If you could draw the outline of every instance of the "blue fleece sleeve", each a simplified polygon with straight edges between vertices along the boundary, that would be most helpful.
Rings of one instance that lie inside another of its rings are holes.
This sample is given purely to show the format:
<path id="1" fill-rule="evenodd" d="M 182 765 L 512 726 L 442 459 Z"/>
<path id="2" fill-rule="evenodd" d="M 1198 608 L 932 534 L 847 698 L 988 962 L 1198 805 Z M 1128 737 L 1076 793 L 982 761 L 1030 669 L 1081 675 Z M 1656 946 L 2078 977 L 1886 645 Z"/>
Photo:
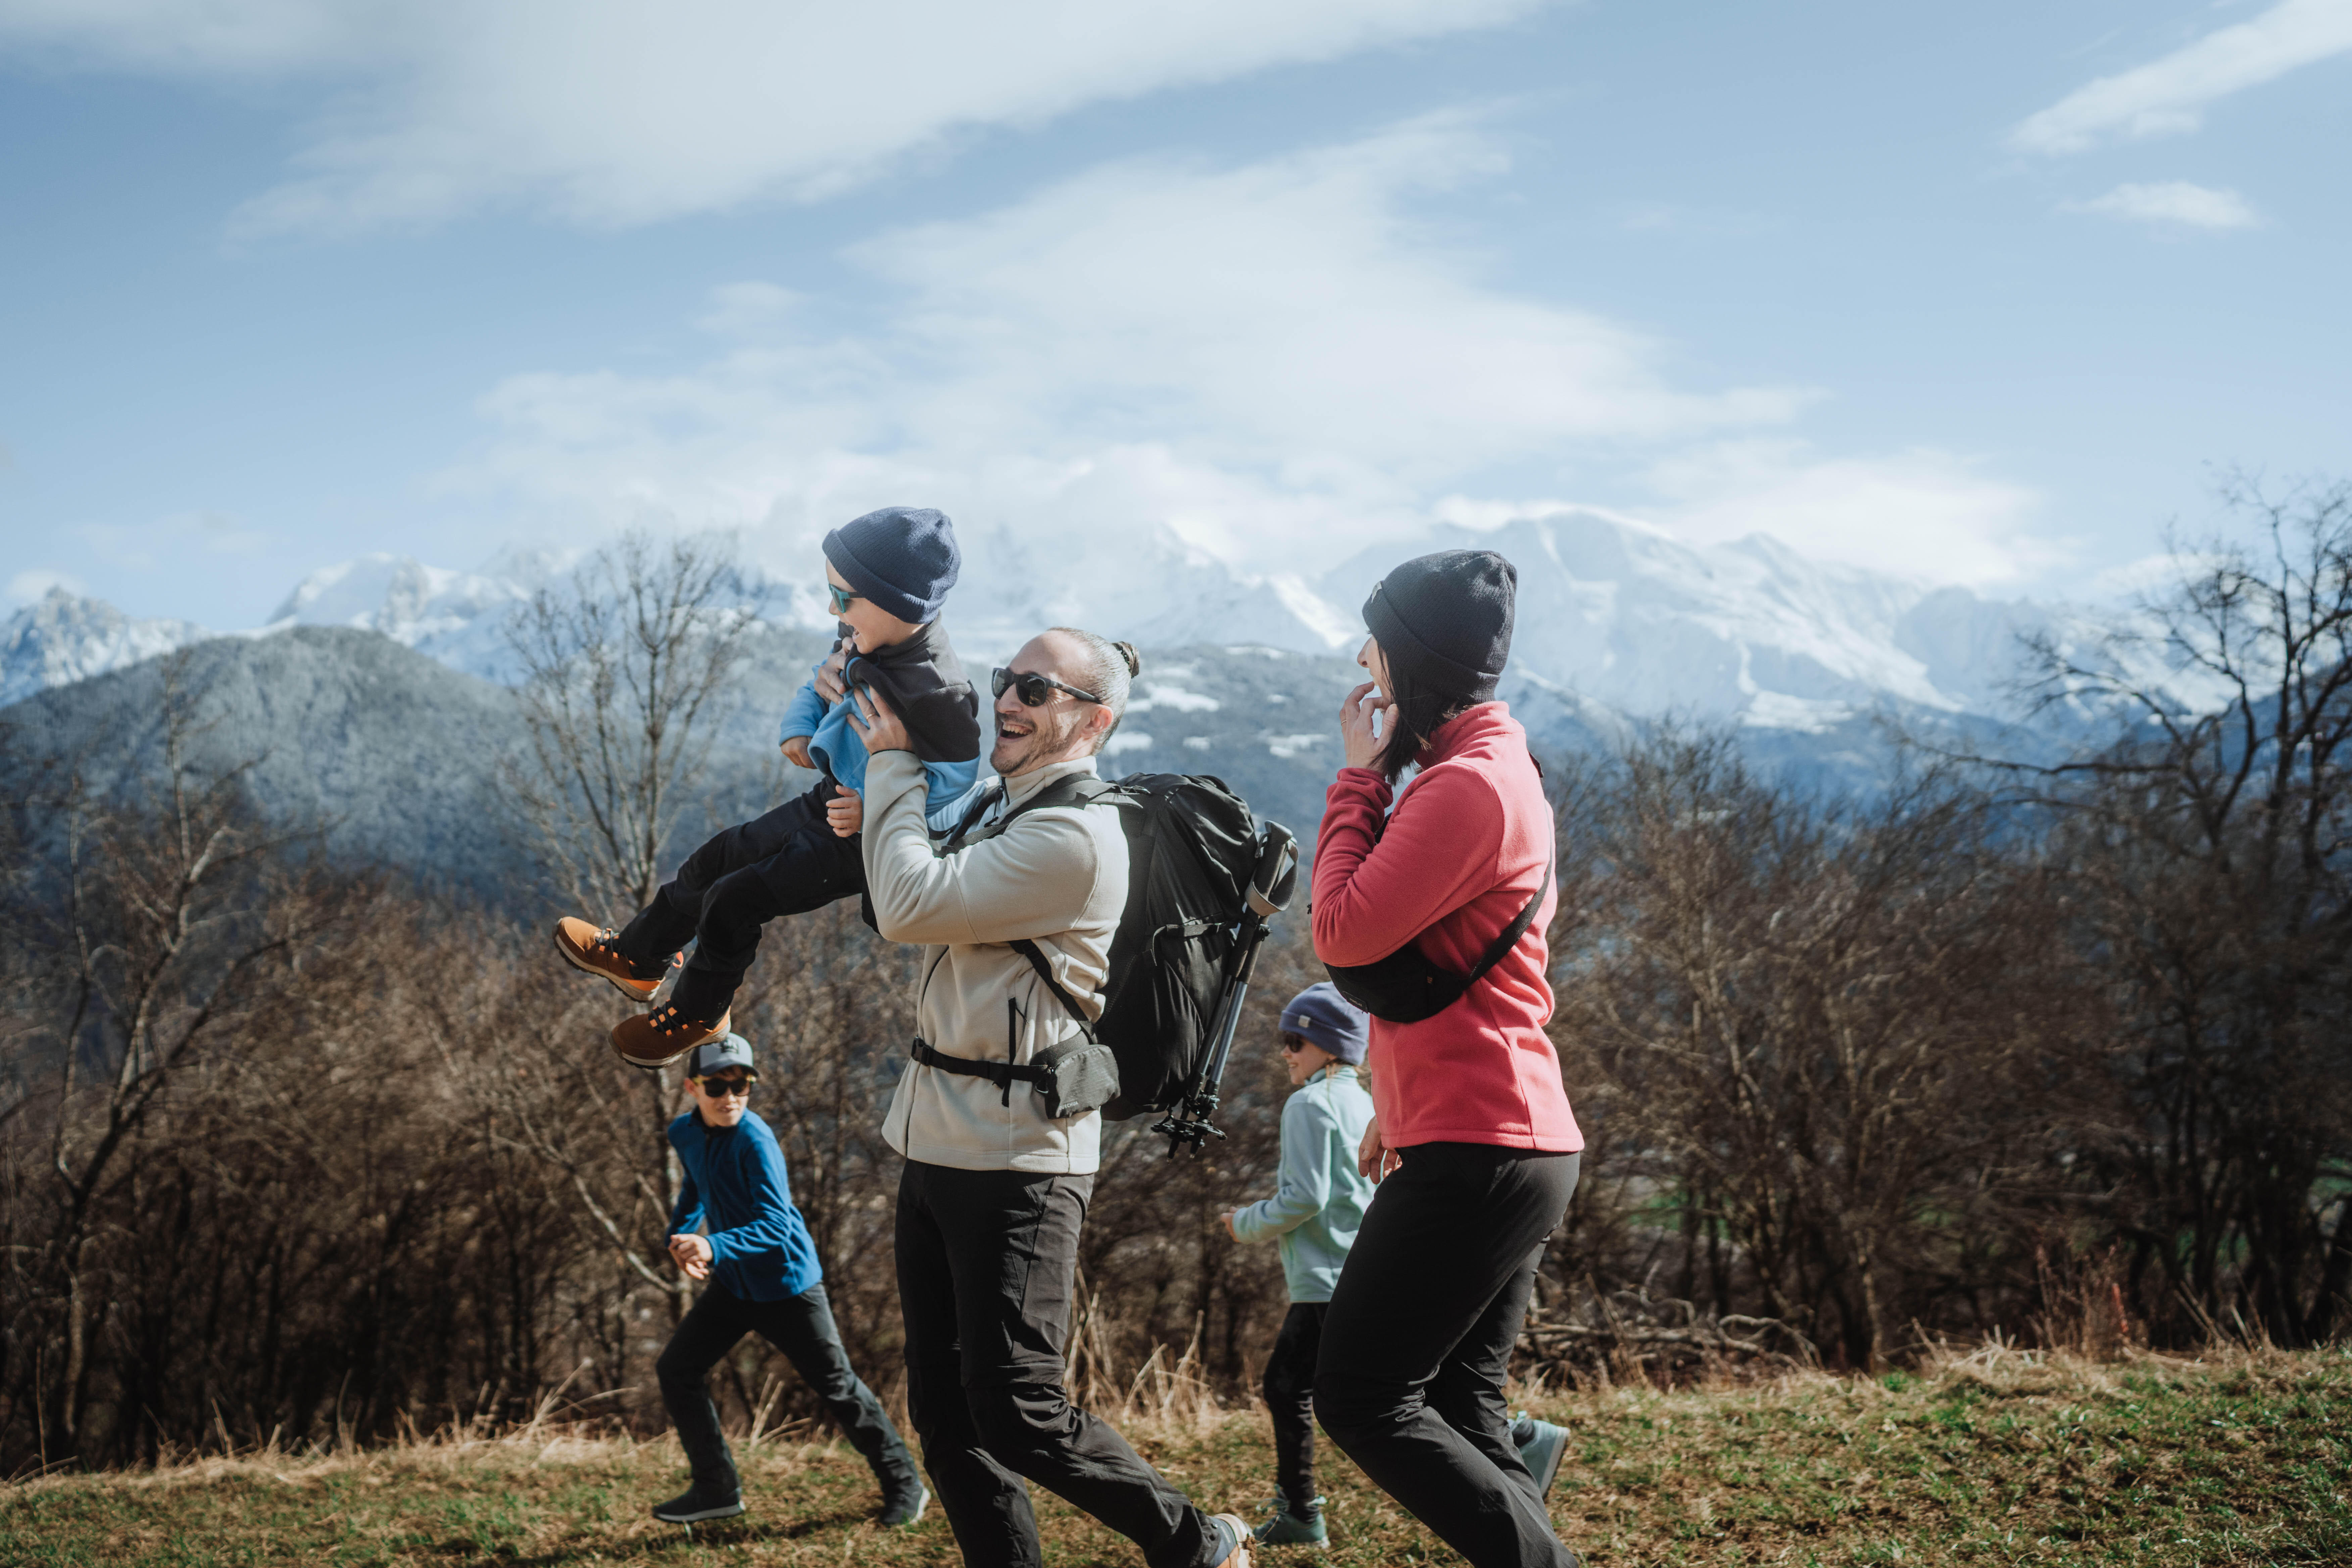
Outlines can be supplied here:
<path id="1" fill-rule="evenodd" d="M 954 807 L 959 816 L 978 780 L 978 761 L 976 757 L 969 761 L 948 763 L 928 763 L 924 764 L 927 780 L 926 816 L 929 823 Z M 950 819 L 946 826 L 952 828 L 955 820 Z"/>
<path id="2" fill-rule="evenodd" d="M 1319 1096 L 1302 1091 L 1294 1095 L 1285 1108 L 1281 1133 L 1281 1150 L 1276 1196 L 1237 1210 L 1233 1220 L 1234 1234 L 1244 1242 L 1276 1238 L 1320 1214 L 1331 1197 L 1330 1152 L 1336 1125 Z"/>
<path id="3" fill-rule="evenodd" d="M 712 1233 L 709 1238 L 715 1262 L 783 1250 L 791 1232 L 792 1211 L 787 1177 L 781 1149 L 770 1139 L 743 1138 L 737 1177 L 748 1188 L 755 1217 L 746 1223 Z"/>
<path id="4" fill-rule="evenodd" d="M 826 704 L 817 692 L 813 677 L 798 689 L 785 710 L 780 729 L 780 742 L 793 738 L 813 736 L 825 713 Z"/>

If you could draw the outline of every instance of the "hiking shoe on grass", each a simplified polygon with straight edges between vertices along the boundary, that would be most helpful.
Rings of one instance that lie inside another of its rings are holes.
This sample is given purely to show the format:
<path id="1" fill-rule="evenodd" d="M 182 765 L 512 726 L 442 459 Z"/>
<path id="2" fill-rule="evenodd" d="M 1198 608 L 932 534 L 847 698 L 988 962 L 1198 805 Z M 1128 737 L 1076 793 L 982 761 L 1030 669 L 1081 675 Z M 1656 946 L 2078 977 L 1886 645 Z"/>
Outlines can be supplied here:
<path id="1" fill-rule="evenodd" d="M 1265 1545 L 1306 1544 L 1319 1547 L 1328 1545 L 1328 1531 L 1321 1508 L 1324 1499 L 1315 1499 L 1304 1516 L 1291 1513 L 1286 1499 L 1279 1495 L 1267 1503 L 1269 1518 L 1252 1531 L 1255 1541 Z"/>
<path id="2" fill-rule="evenodd" d="M 731 1010 L 712 1023 L 702 1023 L 685 1017 L 673 1004 L 625 1020 L 612 1030 L 613 1049 L 622 1059 L 635 1066 L 650 1070 L 664 1067 L 682 1058 L 698 1046 L 724 1038 L 730 1029 Z"/>
<path id="3" fill-rule="evenodd" d="M 1211 1522 L 1220 1534 L 1220 1544 L 1227 1553 L 1217 1561 L 1215 1568 L 1252 1568 L 1253 1557 L 1250 1549 L 1254 1537 L 1249 1524 L 1238 1515 L 1219 1514 L 1212 1516 Z"/>
<path id="4" fill-rule="evenodd" d="M 1513 1437 L 1521 1458 L 1538 1485 L 1539 1497 L 1547 1497 L 1561 1468 L 1569 1430 L 1559 1426 L 1529 1418 L 1522 1411 L 1514 1422 Z"/>
<path id="5" fill-rule="evenodd" d="M 913 1496 L 887 1502 L 878 1521 L 883 1527 L 896 1529 L 912 1527 L 923 1517 L 931 1496 L 928 1488 L 919 1485 Z"/>
<path id="6" fill-rule="evenodd" d="M 707 1491 L 698 1485 L 677 1497 L 655 1506 L 651 1513 L 659 1522 L 687 1524 L 740 1515 L 747 1511 L 739 1492 Z"/>
<path id="7" fill-rule="evenodd" d="M 579 918 L 566 916 L 556 923 L 553 941 L 558 952 L 575 967 L 604 979 L 639 1005 L 649 1005 L 671 965 L 667 963 L 650 969 L 634 963 L 620 953 L 616 944 L 617 932 L 612 928 L 598 928 Z"/>

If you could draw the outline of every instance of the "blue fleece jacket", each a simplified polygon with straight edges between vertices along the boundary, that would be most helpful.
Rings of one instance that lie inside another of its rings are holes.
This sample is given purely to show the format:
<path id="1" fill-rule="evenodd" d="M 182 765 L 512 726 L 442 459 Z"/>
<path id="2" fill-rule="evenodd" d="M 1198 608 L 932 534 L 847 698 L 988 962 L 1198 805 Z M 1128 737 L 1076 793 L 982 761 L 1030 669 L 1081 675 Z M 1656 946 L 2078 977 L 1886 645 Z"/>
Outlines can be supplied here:
<path id="1" fill-rule="evenodd" d="M 787 708 L 780 727 L 780 742 L 795 737 L 808 737 L 812 760 L 837 783 L 861 793 L 868 758 L 862 737 L 848 718 L 847 702 L 828 703 L 818 692 L 813 677 L 795 694 Z M 978 782 L 979 760 L 923 763 L 927 777 L 926 817 L 933 828 L 954 826 Z"/>
<path id="2" fill-rule="evenodd" d="M 1290 1299 L 1294 1302 L 1328 1302 L 1373 1194 L 1373 1184 L 1358 1171 L 1357 1152 L 1374 1109 L 1359 1068 L 1334 1062 L 1309 1078 L 1286 1101 L 1282 1120 L 1276 1196 L 1237 1209 L 1233 1217 L 1234 1233 L 1244 1243 L 1277 1237 Z"/>
<path id="3" fill-rule="evenodd" d="M 667 1133 L 684 1167 L 685 1177 L 669 1228 L 672 1235 L 690 1233 L 707 1223 L 713 1257 L 711 1277 L 741 1300 L 779 1300 L 796 1296 L 820 1281 L 822 1274 L 811 1235 L 790 1194 L 784 1159 L 773 1132 L 760 1116 L 748 1110 L 736 1128 L 711 1128 L 696 1112 L 692 1110 L 672 1121 Z"/>

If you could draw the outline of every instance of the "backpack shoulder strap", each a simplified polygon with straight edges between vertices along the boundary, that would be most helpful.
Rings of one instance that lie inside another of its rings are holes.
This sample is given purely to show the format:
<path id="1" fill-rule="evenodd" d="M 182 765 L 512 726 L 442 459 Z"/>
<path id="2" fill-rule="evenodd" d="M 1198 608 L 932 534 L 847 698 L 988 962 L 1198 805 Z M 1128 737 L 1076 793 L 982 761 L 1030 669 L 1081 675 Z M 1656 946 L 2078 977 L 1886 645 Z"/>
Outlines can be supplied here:
<path id="1" fill-rule="evenodd" d="M 1013 820 L 1032 810 L 1053 807 L 1085 806 L 1116 792 L 1114 784 L 1095 775 L 1076 773 L 1054 782 L 983 829 L 972 833 L 971 825 L 1000 792 L 993 792 L 975 805 L 947 846 L 949 853 L 1003 833 Z M 1034 941 L 1022 938 L 1007 944 L 1024 956 L 1090 1043 L 1095 1041 L 1093 1026 L 1077 1003 L 1054 976 L 1048 961 Z"/>
<path id="2" fill-rule="evenodd" d="M 1094 1027 L 1076 1001 L 1054 976 L 1049 963 L 1035 942 L 1029 939 L 1018 939 L 1007 944 L 1025 958 L 1091 1044 L 1095 1042 Z"/>

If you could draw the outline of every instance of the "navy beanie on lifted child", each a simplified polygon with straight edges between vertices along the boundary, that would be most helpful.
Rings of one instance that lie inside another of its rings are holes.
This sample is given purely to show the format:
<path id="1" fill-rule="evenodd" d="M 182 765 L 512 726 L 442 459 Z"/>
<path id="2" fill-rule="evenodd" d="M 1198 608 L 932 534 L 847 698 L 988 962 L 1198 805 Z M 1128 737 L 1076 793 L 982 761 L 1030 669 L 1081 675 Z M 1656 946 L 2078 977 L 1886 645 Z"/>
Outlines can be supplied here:
<path id="1" fill-rule="evenodd" d="M 864 515 L 827 533 L 822 542 L 824 554 L 850 589 L 900 620 L 922 625 L 935 619 L 947 595 L 958 579 L 961 558 L 950 518 L 933 508 L 887 507 Z"/>

